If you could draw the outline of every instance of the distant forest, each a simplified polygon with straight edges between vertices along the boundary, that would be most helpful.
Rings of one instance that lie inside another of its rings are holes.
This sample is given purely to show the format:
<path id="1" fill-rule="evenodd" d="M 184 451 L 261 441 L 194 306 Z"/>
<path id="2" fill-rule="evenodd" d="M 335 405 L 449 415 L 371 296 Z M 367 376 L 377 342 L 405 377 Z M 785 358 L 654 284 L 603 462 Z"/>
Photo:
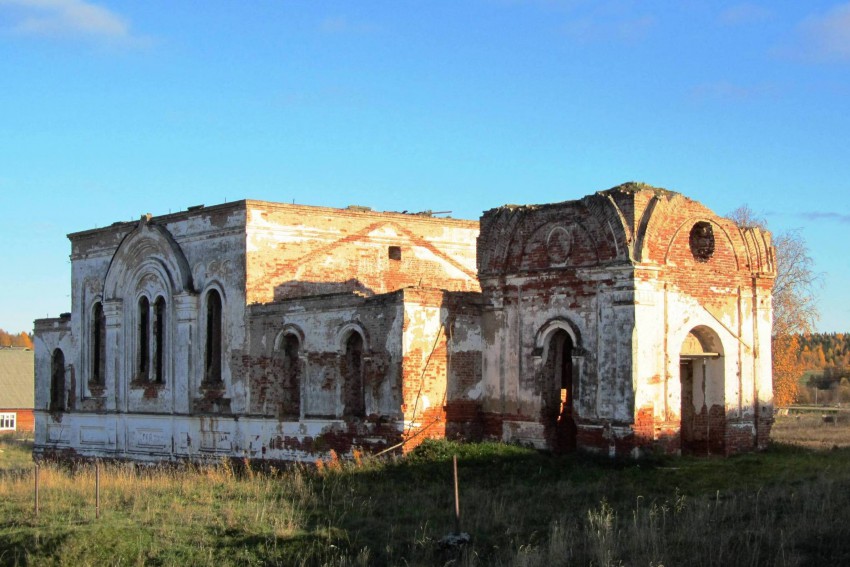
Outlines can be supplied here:
<path id="1" fill-rule="evenodd" d="M 0 328 L 0 347 L 23 347 L 33 349 L 32 334 L 27 334 L 26 332 L 14 333 L 10 333 Z"/>
<path id="2" fill-rule="evenodd" d="M 797 360 L 800 369 L 808 371 L 801 382 L 796 395 L 796 402 L 802 404 L 814 403 L 832 405 L 850 402 L 850 333 L 812 333 L 798 336 L 799 350 Z"/>
<path id="3" fill-rule="evenodd" d="M 799 336 L 798 341 L 800 348 L 798 355 L 798 362 L 805 368 L 809 370 L 816 370 L 831 367 L 850 367 L 850 333 L 812 333 Z"/>

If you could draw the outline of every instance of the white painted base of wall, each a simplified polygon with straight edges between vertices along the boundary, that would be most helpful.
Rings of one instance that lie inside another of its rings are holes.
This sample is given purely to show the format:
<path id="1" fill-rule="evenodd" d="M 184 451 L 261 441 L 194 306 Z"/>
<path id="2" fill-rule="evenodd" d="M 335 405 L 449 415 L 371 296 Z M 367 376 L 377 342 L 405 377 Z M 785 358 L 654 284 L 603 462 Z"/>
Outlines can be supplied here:
<path id="1" fill-rule="evenodd" d="M 299 421 L 283 422 L 269 419 L 228 416 L 180 416 L 176 415 L 67 413 L 56 419 L 48 412 L 40 411 L 36 413 L 35 455 L 44 455 L 56 452 L 70 452 L 84 458 L 127 459 L 148 462 L 187 460 L 198 461 L 213 461 L 228 457 L 275 461 L 313 461 L 326 455 L 326 451 L 312 451 L 281 448 L 285 437 L 307 445 L 324 434 L 342 433 L 347 430 L 345 421 L 333 419 L 304 419 Z"/>

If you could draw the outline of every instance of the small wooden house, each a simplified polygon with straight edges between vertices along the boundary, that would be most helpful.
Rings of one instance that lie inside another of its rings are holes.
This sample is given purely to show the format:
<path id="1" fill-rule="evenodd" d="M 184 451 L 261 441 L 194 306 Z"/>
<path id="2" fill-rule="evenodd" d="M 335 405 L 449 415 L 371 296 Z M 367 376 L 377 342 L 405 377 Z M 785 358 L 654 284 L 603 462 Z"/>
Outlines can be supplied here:
<path id="1" fill-rule="evenodd" d="M 34 428 L 34 352 L 30 349 L 18 347 L 0 347 L 0 433 L 11 432 L 32 432 Z"/>

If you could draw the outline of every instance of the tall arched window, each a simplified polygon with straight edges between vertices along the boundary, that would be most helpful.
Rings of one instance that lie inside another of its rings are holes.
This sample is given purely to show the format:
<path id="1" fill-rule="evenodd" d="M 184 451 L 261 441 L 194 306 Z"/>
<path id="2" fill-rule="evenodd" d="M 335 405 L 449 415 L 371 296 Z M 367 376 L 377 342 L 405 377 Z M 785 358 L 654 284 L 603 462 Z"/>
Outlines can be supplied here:
<path id="1" fill-rule="evenodd" d="M 281 414 L 285 416 L 300 416 L 300 410 L 300 343 L 298 337 L 294 334 L 286 334 L 283 338 L 281 346 L 282 356 L 281 374 L 282 386 Z"/>
<path id="2" fill-rule="evenodd" d="M 137 378 L 141 380 L 148 380 L 150 348 L 150 306 L 148 298 L 143 296 L 139 299 L 138 306 L 138 335 L 137 358 Z"/>
<path id="3" fill-rule="evenodd" d="M 363 417 L 365 413 L 365 402 L 364 398 L 362 369 L 363 337 L 356 331 L 350 334 L 345 344 L 345 350 L 342 367 L 344 406 L 343 415 L 347 417 Z"/>
<path id="4" fill-rule="evenodd" d="M 49 411 L 56 412 L 60 412 L 65 411 L 66 407 L 65 382 L 65 359 L 63 351 L 58 348 L 54 350 L 51 360 L 51 381 Z"/>
<path id="5" fill-rule="evenodd" d="M 221 383 L 222 379 L 222 302 L 218 291 L 211 290 L 207 293 L 206 308 L 206 337 L 204 381 L 210 384 Z"/>
<path id="6" fill-rule="evenodd" d="M 154 304 L 154 324 L 153 328 L 154 338 L 154 355 L 153 359 L 154 373 L 154 380 L 159 383 L 164 383 L 164 366 L 165 338 L 166 304 L 165 299 L 159 295 Z"/>
<path id="7" fill-rule="evenodd" d="M 101 302 L 95 303 L 92 315 L 91 336 L 91 376 L 90 380 L 92 384 L 102 386 L 105 382 L 105 375 L 106 357 L 105 353 L 106 325 L 104 312 Z"/>

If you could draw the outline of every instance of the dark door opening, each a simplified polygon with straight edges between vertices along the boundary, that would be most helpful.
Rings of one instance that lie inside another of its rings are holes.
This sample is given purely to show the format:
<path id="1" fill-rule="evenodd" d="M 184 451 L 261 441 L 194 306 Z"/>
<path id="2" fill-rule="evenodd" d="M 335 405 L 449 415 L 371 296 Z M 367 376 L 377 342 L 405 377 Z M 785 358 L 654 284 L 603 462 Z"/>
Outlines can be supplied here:
<path id="1" fill-rule="evenodd" d="M 551 442 L 554 450 L 561 452 L 574 450 L 577 445 L 577 429 L 575 421 L 574 382 L 572 359 L 574 346 L 571 337 L 566 331 L 559 329 L 552 336 L 549 342 L 548 355 L 546 363 L 546 377 L 550 386 L 550 399 L 547 410 L 547 414 L 549 422 L 548 427 L 553 433 Z"/>

